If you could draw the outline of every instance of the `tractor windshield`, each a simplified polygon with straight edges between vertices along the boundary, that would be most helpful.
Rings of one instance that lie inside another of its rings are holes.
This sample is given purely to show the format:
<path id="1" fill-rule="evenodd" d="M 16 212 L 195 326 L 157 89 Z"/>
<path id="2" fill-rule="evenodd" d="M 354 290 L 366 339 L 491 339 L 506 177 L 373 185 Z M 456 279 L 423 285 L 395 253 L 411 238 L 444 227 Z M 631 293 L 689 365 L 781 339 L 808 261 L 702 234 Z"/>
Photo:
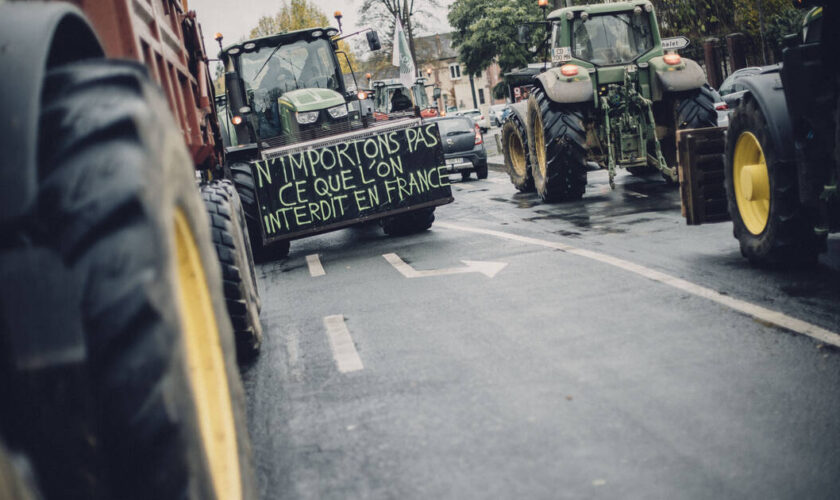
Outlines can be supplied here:
<path id="1" fill-rule="evenodd" d="M 572 28 L 572 47 L 573 53 L 576 58 L 588 61 L 596 65 L 613 65 L 630 63 L 640 56 L 653 48 L 653 37 L 650 27 L 650 21 L 647 15 L 635 14 L 631 11 L 606 15 L 594 15 L 585 20 L 579 17 L 575 19 Z"/>
<path id="2" fill-rule="evenodd" d="M 271 107 L 282 94 L 291 90 L 309 88 L 323 88 L 341 91 L 338 80 L 336 64 L 330 42 L 324 39 L 300 40 L 277 47 L 262 47 L 255 51 L 243 53 L 240 58 L 240 72 L 244 81 L 247 93 L 254 109 L 258 111 Z"/>
<path id="3" fill-rule="evenodd" d="M 413 88 L 415 100 L 415 105 L 421 109 L 425 109 L 430 108 L 427 94 L 425 88 L 423 84 L 416 84 Z"/>

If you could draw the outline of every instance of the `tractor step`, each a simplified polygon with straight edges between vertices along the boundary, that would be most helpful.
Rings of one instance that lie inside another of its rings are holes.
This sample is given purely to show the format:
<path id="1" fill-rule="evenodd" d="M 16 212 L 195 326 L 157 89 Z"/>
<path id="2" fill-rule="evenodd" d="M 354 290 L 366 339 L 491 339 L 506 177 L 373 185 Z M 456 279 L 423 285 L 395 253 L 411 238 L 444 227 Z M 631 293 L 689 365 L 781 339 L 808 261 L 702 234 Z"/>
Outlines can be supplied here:
<path id="1" fill-rule="evenodd" d="M 679 130 L 677 134 L 678 164 L 682 209 L 682 213 L 689 225 L 699 225 L 705 223 L 722 222 L 730 219 L 727 209 L 727 199 L 724 181 L 725 148 L 726 144 L 725 128 L 713 127 L 711 128 Z"/>

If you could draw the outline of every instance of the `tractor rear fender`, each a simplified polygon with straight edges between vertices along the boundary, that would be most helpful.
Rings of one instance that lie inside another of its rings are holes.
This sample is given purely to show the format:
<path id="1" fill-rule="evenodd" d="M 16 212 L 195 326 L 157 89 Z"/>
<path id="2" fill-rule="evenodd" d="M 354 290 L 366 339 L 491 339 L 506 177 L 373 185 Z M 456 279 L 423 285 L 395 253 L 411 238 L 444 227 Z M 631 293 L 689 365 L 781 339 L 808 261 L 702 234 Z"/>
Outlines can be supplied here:
<path id="1" fill-rule="evenodd" d="M 793 133 L 780 74 L 778 71 L 762 73 L 740 80 L 747 90 L 740 99 L 744 99 L 749 95 L 757 102 L 766 120 L 773 141 L 782 160 L 796 161 L 795 151 L 793 143 Z"/>
<path id="2" fill-rule="evenodd" d="M 561 72 L 561 68 L 553 68 L 535 77 L 535 78 L 550 100 L 557 103 L 574 103 L 591 102 L 594 98 L 593 84 L 586 68 L 578 67 L 578 74 L 573 76 L 564 76 Z"/>
<path id="3" fill-rule="evenodd" d="M 103 56 L 103 51 L 95 33 L 81 12 L 75 7 L 63 2 L 47 3 L 0 2 L 0 65 L 4 76 L 0 80 L 0 149 L 3 153 L 0 160 L 0 224 L 19 218 L 32 209 L 37 193 L 37 169 L 38 127 L 42 86 L 47 69 L 72 61 Z"/>
<path id="4" fill-rule="evenodd" d="M 699 64 L 692 60 L 688 59 L 681 59 L 680 63 L 675 65 L 669 65 L 664 60 L 663 56 L 652 58 L 649 62 L 657 77 L 656 80 L 657 88 L 654 92 L 655 99 L 664 92 L 678 92 L 700 88 L 706 81 L 705 75 Z"/>
<path id="5" fill-rule="evenodd" d="M 522 102 L 511 104 L 510 106 L 512 113 L 517 115 L 521 122 L 527 126 L 528 121 L 527 120 L 527 101 L 520 101 Z"/>

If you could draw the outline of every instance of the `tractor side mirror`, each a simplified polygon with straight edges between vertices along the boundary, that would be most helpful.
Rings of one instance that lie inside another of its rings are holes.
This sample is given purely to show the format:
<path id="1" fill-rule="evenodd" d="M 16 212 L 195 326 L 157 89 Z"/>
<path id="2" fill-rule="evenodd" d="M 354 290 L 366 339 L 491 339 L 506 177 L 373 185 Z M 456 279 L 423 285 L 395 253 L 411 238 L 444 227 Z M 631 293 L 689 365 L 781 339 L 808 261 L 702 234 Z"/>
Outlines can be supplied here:
<path id="1" fill-rule="evenodd" d="M 377 51 L 381 49 L 381 43 L 377 32 L 373 30 L 366 32 L 366 36 L 369 48 L 372 51 Z"/>
<path id="2" fill-rule="evenodd" d="M 433 90 L 433 99 L 437 100 L 438 99 L 440 98 L 441 94 L 441 88 L 439 87 L 435 87 Z"/>
<path id="3" fill-rule="evenodd" d="M 529 40 L 531 29 L 529 25 L 520 25 L 517 29 L 517 41 L 521 44 L 525 44 L 529 43 Z"/>

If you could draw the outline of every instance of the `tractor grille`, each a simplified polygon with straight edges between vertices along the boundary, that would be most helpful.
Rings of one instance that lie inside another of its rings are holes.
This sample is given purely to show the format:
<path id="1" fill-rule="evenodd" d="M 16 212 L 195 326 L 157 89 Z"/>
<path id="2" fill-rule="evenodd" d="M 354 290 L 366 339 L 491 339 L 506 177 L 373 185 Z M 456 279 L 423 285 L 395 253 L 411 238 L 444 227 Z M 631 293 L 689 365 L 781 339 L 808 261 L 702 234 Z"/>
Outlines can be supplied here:
<path id="1" fill-rule="evenodd" d="M 290 135 L 283 135 L 261 140 L 260 144 L 262 149 L 281 147 L 297 143 L 309 141 L 356 130 L 364 128 L 362 120 L 347 120 L 339 122 L 332 122 L 327 130 L 321 128 L 320 124 L 313 128 L 302 130 L 298 134 Z"/>

